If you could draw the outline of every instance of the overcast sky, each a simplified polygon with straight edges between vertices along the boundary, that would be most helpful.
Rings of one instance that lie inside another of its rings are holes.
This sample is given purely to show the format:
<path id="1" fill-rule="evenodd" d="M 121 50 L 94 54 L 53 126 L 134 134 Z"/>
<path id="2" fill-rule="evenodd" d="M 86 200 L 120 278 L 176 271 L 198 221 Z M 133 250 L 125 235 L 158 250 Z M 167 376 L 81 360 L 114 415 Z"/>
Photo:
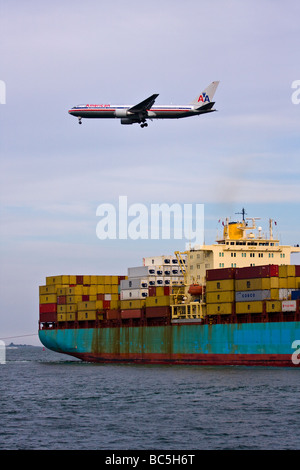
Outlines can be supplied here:
<path id="1" fill-rule="evenodd" d="M 0 78 L 6 85 L 6 104 L 0 104 L 1 172 L 0 200 L 1 206 L 0 337 L 38 333 L 38 286 L 44 284 L 46 276 L 58 274 L 127 274 L 127 267 L 140 265 L 144 256 L 167 254 L 184 249 L 186 240 L 99 240 L 96 235 L 97 207 L 104 202 L 118 206 L 118 196 L 127 196 L 128 204 L 175 203 L 205 204 L 205 243 L 214 243 L 219 220 L 228 216 L 232 221 L 244 206 L 249 217 L 262 217 L 259 223 L 267 231 L 269 216 L 277 221 L 276 232 L 283 244 L 300 243 L 300 170 L 299 159 L 300 137 L 300 106 L 292 102 L 292 82 L 300 80 L 299 59 L 299 28 L 300 6 L 298 0 L 283 1 L 167 0 L 144 2 L 133 0 L 122 1 L 70 0 L 44 2 L 33 0 L 0 0 Z M 121 126 L 119 120 L 83 120 L 82 126 L 67 112 L 73 105 L 84 103 L 136 104 L 154 93 L 159 93 L 156 104 L 189 104 L 212 80 L 221 80 L 215 96 L 217 113 L 180 120 L 153 121 L 143 130 L 138 125 Z M 39 344 L 34 337 L 11 340 Z"/>

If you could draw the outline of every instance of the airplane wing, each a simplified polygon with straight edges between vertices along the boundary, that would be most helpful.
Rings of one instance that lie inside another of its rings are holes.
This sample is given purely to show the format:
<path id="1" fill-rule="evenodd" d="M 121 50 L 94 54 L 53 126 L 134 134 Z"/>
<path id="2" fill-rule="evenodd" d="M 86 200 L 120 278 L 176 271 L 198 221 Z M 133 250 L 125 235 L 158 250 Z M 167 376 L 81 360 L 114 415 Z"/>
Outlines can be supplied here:
<path id="1" fill-rule="evenodd" d="M 145 112 L 152 107 L 156 99 L 159 95 L 157 94 L 153 94 L 148 98 L 127 110 L 131 113 L 143 113 Z"/>

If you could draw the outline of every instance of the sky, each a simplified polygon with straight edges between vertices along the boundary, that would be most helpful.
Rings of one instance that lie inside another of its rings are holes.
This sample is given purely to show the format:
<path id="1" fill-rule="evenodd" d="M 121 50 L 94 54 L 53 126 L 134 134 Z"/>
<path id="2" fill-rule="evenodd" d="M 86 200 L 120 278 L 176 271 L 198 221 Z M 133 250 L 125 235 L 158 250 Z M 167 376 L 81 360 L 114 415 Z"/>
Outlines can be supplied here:
<path id="1" fill-rule="evenodd" d="M 45 284 L 46 276 L 65 274 L 127 274 L 128 267 L 141 265 L 143 257 L 172 253 L 176 250 L 184 250 L 187 240 L 117 239 L 100 240 L 95 231 L 100 218 L 96 214 L 99 204 L 113 204 L 118 211 L 119 196 L 127 196 L 128 205 L 141 204 L 148 208 L 153 204 L 204 204 L 205 243 L 213 243 L 220 227 L 218 220 L 241 218 L 235 214 L 245 207 L 248 217 L 261 217 L 259 224 L 267 231 L 269 217 L 277 222 L 275 233 L 283 244 L 300 244 L 300 168 L 299 159 L 300 137 L 300 105 L 293 98 L 292 84 L 300 79 L 299 60 L 299 28 L 300 6 L 298 0 L 283 2 L 276 0 L 203 0 L 102 1 L 54 0 L 50 2 L 12 0 L 8 2 L 0 0 L 0 83 L 6 87 L 0 98 L 0 337 L 15 343 L 40 344 L 37 338 L 39 305 L 38 286 Z M 86 103 L 136 104 L 154 93 L 159 93 L 156 104 L 185 104 L 190 102 L 214 80 L 221 80 L 215 96 L 217 112 L 180 120 L 152 121 L 142 130 L 139 125 L 122 126 L 119 120 L 84 120 L 81 126 L 67 111 L 74 105 Z M 300 265 L 299 256 L 292 259 Z"/>

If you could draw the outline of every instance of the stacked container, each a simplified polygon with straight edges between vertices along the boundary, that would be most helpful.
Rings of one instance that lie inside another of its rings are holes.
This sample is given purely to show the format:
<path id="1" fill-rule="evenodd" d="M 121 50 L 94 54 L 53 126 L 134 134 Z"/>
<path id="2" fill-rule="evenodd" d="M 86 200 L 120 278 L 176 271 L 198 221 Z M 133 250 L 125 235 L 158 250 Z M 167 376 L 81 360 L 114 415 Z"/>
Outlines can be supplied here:
<path id="1" fill-rule="evenodd" d="M 219 269 L 206 270 L 206 293 L 207 311 L 207 315 L 224 314 L 231 314 L 233 311 L 235 284 L 235 274 L 236 268 L 223 268 Z"/>

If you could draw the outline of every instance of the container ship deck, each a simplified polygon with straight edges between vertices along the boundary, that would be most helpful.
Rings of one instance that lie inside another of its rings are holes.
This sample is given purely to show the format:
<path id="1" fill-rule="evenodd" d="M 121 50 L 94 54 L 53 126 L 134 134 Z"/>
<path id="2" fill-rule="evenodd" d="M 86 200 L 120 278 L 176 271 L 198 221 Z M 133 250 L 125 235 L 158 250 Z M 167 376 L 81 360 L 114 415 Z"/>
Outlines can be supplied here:
<path id="1" fill-rule="evenodd" d="M 39 288 L 40 301 L 39 334 L 40 340 L 47 348 L 91 362 L 125 362 L 183 364 L 265 366 L 296 367 L 300 361 L 300 351 L 296 349 L 300 343 L 300 266 L 290 264 L 290 252 L 300 252 L 299 247 L 281 246 L 272 234 L 268 237 L 251 233 L 247 236 L 245 231 L 256 229 L 253 220 L 251 226 L 244 220 L 239 222 L 225 224 L 222 238 L 214 245 L 197 247 L 185 252 L 177 252 L 171 256 L 156 256 L 152 258 L 144 258 L 141 266 L 129 268 L 127 275 L 63 275 L 46 277 L 46 284 Z"/>

